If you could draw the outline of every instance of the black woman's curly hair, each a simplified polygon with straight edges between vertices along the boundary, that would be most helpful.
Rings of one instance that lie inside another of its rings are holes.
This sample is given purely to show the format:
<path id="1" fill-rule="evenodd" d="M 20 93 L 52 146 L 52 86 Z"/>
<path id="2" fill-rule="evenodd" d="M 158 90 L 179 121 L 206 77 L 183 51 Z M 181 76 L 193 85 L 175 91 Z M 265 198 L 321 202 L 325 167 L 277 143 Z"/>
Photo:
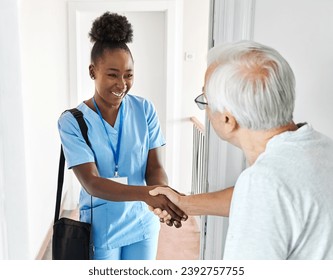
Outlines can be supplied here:
<path id="1" fill-rule="evenodd" d="M 89 34 L 90 39 L 93 43 L 98 41 L 103 42 L 109 41 L 107 42 L 124 43 L 128 43 L 132 42 L 133 35 L 133 31 L 132 26 L 128 21 L 126 17 L 119 15 L 115 13 L 106 12 L 101 16 L 94 20 L 91 30 Z"/>
<path id="2" fill-rule="evenodd" d="M 113 50 L 116 49 L 123 49 L 131 54 L 130 50 L 126 44 L 132 42 L 133 36 L 133 32 L 132 25 L 128 21 L 126 17 L 115 13 L 105 12 L 104 14 L 94 20 L 89 35 L 90 40 L 94 45 L 91 52 L 91 61 L 94 62 L 100 57 L 102 56 L 105 49 Z"/>

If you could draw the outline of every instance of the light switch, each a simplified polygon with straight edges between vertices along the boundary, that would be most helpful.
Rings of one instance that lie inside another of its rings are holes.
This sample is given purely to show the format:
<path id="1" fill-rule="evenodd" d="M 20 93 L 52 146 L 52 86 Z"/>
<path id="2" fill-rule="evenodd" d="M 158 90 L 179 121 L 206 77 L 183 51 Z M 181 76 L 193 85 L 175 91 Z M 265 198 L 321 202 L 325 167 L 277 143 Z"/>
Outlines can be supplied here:
<path id="1" fill-rule="evenodd" d="M 185 52 L 185 61 L 193 61 L 195 58 L 195 54 L 190 52 Z"/>

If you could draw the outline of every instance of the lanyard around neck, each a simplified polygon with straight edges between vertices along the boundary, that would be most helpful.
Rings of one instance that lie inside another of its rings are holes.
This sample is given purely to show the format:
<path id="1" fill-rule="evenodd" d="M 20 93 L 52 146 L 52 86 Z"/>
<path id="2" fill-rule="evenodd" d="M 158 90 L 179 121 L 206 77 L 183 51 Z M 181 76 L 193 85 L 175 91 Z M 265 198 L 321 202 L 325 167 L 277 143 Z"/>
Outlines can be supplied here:
<path id="1" fill-rule="evenodd" d="M 122 134 L 123 116 L 123 107 L 121 103 L 120 108 L 120 113 L 119 111 L 120 117 L 120 121 L 119 125 L 118 138 L 116 150 L 114 148 L 108 132 L 104 121 L 101 113 L 94 98 L 93 97 L 93 102 L 96 110 L 99 116 L 102 123 L 109 142 L 109 145 L 112 151 L 114 157 L 115 163 L 115 170 L 114 177 L 118 177 L 119 176 L 118 171 L 118 167 L 120 148 L 121 138 Z"/>

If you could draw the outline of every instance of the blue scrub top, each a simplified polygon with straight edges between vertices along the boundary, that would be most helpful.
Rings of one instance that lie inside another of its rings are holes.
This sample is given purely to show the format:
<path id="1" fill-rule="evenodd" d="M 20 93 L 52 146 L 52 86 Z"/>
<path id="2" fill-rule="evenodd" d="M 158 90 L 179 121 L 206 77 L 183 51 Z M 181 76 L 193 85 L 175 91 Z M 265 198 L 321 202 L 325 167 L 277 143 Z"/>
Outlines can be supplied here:
<path id="1" fill-rule="evenodd" d="M 149 150 L 165 145 L 165 140 L 162 133 L 154 106 L 151 102 L 140 97 L 128 94 L 123 99 L 121 106 L 123 110 L 123 123 L 119 157 L 119 177 L 128 177 L 128 185 L 146 185 L 145 176 L 148 154 Z M 154 236 L 159 233 L 160 225 L 158 218 L 150 211 L 144 202 L 113 202 L 93 197 L 93 235 L 95 247 L 109 249 L 125 246 Z M 58 127 L 68 168 L 88 162 L 95 162 L 101 177 L 110 178 L 114 176 L 115 165 L 114 158 L 105 129 L 98 114 L 89 108 L 84 102 L 77 107 L 83 113 L 88 129 L 88 135 L 93 151 L 87 145 L 80 131 L 79 125 L 70 112 L 63 113 L 59 119 Z M 80 195 L 80 221 L 90 222 L 90 196 L 82 187 Z M 119 113 L 113 127 L 104 121 L 113 146 L 117 147 L 119 124 Z"/>

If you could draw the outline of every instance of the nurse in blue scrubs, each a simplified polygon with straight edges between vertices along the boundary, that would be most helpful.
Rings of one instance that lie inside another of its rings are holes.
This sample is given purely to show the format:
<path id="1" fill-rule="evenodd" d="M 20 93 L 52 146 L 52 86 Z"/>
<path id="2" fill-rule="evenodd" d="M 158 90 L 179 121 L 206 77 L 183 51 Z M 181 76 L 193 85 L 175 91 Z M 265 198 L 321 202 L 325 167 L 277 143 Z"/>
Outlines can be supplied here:
<path id="1" fill-rule="evenodd" d="M 172 214 L 175 226 L 181 226 L 181 221 L 186 219 L 184 213 L 173 204 L 164 196 L 153 197 L 149 195 L 149 191 L 158 185 L 167 186 L 169 181 L 161 163 L 161 149 L 165 142 L 153 104 L 149 101 L 129 93 L 133 83 L 134 71 L 133 59 L 127 43 L 131 42 L 133 33 L 131 25 L 124 16 L 107 12 L 94 21 L 89 35 L 91 40 L 94 44 L 91 53 L 91 64 L 89 68 L 90 77 L 95 81 L 95 91 L 92 98 L 81 103 L 76 107 L 83 112 L 85 122 L 88 127 L 88 136 L 91 143 L 92 150 L 86 143 L 80 131 L 77 121 L 68 111 L 62 114 L 58 122 L 58 126 L 68 168 L 71 168 L 83 187 L 80 194 L 80 221 L 91 222 L 91 206 L 93 215 L 92 223 L 94 246 L 94 259 L 133 260 L 156 259 L 158 239 L 160 227 L 159 219 L 149 210 L 147 205 L 165 210 Z"/>

